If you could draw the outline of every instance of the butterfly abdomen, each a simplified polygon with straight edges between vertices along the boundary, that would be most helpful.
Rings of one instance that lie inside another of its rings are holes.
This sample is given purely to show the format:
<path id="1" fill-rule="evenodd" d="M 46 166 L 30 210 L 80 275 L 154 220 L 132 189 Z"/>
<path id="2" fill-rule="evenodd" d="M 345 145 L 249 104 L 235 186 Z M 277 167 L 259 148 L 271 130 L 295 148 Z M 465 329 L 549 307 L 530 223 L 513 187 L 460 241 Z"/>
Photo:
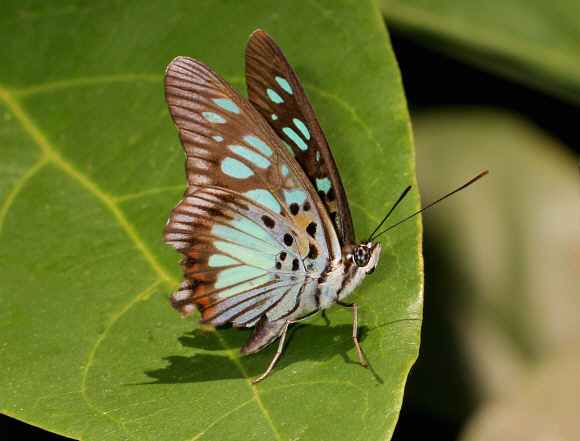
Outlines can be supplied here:
<path id="1" fill-rule="evenodd" d="M 251 336 L 241 349 L 240 352 L 246 355 L 258 352 L 272 343 L 275 339 L 279 337 L 288 321 L 285 319 L 280 319 L 274 322 L 268 322 L 266 316 L 262 316 L 264 317 L 257 323 L 254 331 Z"/>

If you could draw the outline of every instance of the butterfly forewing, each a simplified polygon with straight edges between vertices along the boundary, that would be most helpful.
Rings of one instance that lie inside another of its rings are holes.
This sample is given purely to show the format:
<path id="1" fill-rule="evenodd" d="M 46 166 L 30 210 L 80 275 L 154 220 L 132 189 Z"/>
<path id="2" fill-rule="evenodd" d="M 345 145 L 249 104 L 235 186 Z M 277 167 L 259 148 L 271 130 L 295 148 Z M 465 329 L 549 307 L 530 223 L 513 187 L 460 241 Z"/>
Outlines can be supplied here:
<path id="1" fill-rule="evenodd" d="M 246 52 L 246 77 L 249 100 L 290 148 L 312 184 L 316 189 L 332 221 L 339 238 L 341 245 L 355 244 L 355 236 L 348 201 L 333 157 L 324 134 L 317 120 L 308 98 L 295 73 L 276 42 L 264 31 L 258 30 L 250 37 Z"/>
<path id="2" fill-rule="evenodd" d="M 340 254 L 340 244 L 327 213 L 314 188 L 290 152 L 254 108 L 218 75 L 198 61 L 180 56 L 169 65 L 166 76 L 166 98 L 186 153 L 188 186 L 184 199 L 173 211 L 164 233 L 165 240 L 186 256 L 182 261 L 186 280 L 172 298 L 172 304 L 184 314 L 191 313 L 196 306 L 202 313 L 202 322 L 218 324 L 230 321 L 237 325 L 252 326 L 265 314 L 268 320 L 272 321 L 309 306 L 301 303 L 301 299 L 312 299 L 317 274 L 322 272 L 327 262 Z"/>

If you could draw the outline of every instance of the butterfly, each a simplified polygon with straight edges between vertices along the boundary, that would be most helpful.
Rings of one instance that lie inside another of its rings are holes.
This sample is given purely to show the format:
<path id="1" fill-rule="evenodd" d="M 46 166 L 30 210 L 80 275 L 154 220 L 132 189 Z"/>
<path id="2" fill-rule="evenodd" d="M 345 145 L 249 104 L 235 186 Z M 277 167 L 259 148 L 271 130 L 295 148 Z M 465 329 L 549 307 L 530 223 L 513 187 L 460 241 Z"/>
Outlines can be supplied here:
<path id="1" fill-rule="evenodd" d="M 280 48 L 268 33 L 258 29 L 250 36 L 246 51 L 246 77 L 248 100 L 216 73 L 199 61 L 186 57 L 175 58 L 167 68 L 165 79 L 166 100 L 186 155 L 186 172 L 188 183 L 183 199 L 171 212 L 164 234 L 164 241 L 183 254 L 184 281 L 170 299 L 172 306 L 186 316 L 199 310 L 202 324 L 221 325 L 229 322 L 238 327 L 256 327 L 251 336 L 241 349 L 242 354 L 254 354 L 280 338 L 277 352 L 267 370 L 254 383 L 261 381 L 271 372 L 281 353 L 289 325 L 309 317 L 335 304 L 352 309 L 354 314 L 352 336 L 361 364 L 367 368 L 357 337 L 357 304 L 343 301 L 377 265 L 381 249 L 380 243 L 369 240 L 357 244 L 347 198 L 333 155 L 304 89 Z"/>

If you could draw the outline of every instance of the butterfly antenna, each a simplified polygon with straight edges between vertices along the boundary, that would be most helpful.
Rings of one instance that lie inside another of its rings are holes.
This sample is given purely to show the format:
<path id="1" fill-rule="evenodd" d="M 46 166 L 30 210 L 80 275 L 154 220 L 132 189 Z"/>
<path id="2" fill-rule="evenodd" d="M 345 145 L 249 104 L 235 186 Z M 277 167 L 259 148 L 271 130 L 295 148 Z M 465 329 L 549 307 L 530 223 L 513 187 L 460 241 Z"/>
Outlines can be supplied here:
<path id="1" fill-rule="evenodd" d="M 409 216 L 389 227 L 380 233 L 376 235 L 373 239 L 375 239 L 379 236 L 402 223 L 408 220 L 431 207 L 436 204 L 442 201 L 452 195 L 464 189 L 483 177 L 489 173 L 490 173 L 490 170 L 487 170 L 460 187 L 442 197 L 426 206 Z M 397 202 L 389 214 L 393 211 L 394 207 L 399 203 L 402 198 L 409 190 L 411 186 L 409 186 L 405 191 L 401 197 Z M 384 221 L 381 222 L 381 226 Z M 376 231 L 373 232 L 373 236 Z"/>
<path id="2" fill-rule="evenodd" d="M 409 185 L 403 192 L 397 201 L 393 206 L 391 209 L 369 237 L 368 241 L 374 240 L 373 239 L 374 234 L 379 230 L 379 229 L 387 219 L 394 210 L 396 207 L 402 200 L 410 190 L 412 187 L 412 185 Z"/>

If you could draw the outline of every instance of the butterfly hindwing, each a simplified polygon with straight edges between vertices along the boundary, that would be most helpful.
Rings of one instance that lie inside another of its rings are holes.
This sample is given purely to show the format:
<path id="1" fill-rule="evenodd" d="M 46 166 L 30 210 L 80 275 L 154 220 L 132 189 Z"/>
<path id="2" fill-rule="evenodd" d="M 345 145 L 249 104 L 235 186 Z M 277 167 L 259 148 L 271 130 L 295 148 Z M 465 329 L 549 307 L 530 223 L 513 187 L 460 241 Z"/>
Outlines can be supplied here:
<path id="1" fill-rule="evenodd" d="M 339 173 L 326 139 L 307 96 L 294 71 L 276 42 L 264 31 L 258 30 L 250 37 L 246 52 L 246 78 L 249 100 L 268 122 L 279 136 L 290 146 L 296 158 L 320 196 L 337 232 L 341 245 L 355 244 L 355 238 L 349 206 Z"/>
<path id="2" fill-rule="evenodd" d="M 202 323 L 221 324 L 230 321 L 239 326 L 253 326 L 264 313 L 270 322 L 278 319 L 296 310 L 304 290 L 311 291 L 314 287 L 310 281 L 309 273 L 322 271 L 326 264 L 327 257 L 319 253 L 316 241 L 296 225 L 288 222 L 284 217 L 231 190 L 212 187 L 198 189 L 187 195 L 171 214 L 169 223 L 165 230 L 165 240 L 186 256 L 182 261 L 185 271 L 185 280 L 179 291 L 171 296 L 172 305 L 185 314 L 192 313 L 195 307 L 202 313 Z"/>

